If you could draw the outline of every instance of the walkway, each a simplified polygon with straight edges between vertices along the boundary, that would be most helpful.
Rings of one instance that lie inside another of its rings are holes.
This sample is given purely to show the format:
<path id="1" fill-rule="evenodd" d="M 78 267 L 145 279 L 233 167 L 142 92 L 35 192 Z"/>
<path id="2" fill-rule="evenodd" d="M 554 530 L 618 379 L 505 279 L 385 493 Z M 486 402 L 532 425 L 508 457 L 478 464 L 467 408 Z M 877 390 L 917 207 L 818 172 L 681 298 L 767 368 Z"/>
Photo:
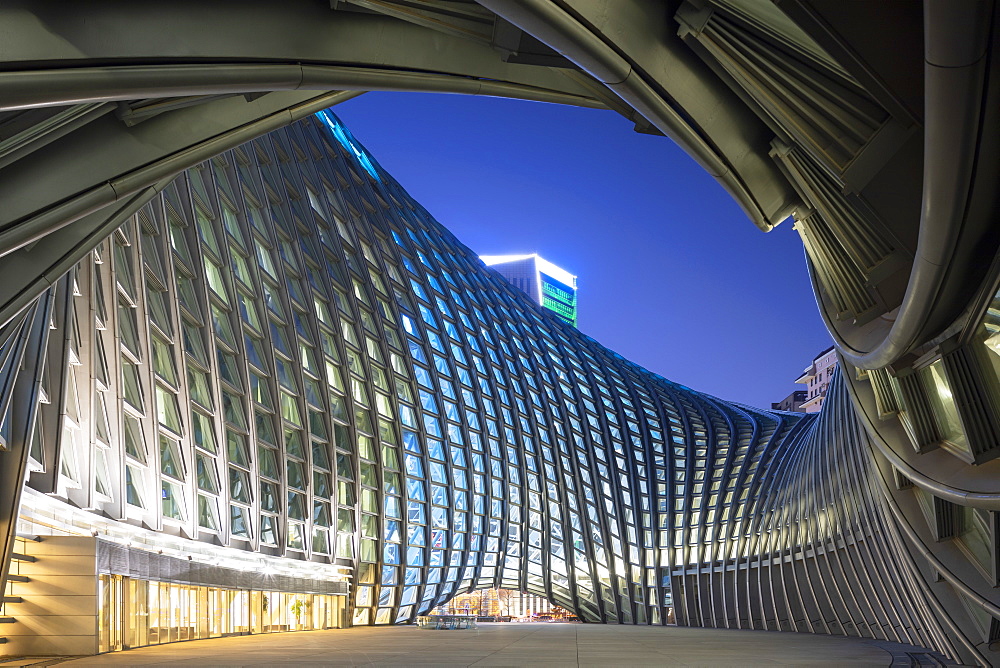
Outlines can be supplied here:
<path id="1" fill-rule="evenodd" d="M 749 631 L 724 631 L 694 628 L 617 626 L 547 623 L 482 624 L 477 631 L 439 631 L 408 626 L 392 627 L 359 627 L 349 629 L 235 637 L 170 644 L 63 662 L 58 666 L 289 666 L 544 666 L 550 668 L 581 666 L 890 666 L 893 655 L 873 642 L 855 638 Z"/>

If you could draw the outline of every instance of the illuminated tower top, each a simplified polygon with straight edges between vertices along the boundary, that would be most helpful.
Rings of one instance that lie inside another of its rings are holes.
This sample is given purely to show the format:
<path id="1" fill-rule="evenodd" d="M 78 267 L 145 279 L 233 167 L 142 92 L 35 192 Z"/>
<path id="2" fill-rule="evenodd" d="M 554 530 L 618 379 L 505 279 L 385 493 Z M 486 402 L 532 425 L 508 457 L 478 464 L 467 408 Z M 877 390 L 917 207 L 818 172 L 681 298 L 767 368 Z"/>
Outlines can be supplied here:
<path id="1" fill-rule="evenodd" d="M 554 313 L 562 320 L 575 327 L 577 326 L 577 277 L 536 254 L 525 254 L 521 255 L 487 255 L 479 257 L 485 264 L 500 273 L 507 281 L 527 294 L 538 304 Z"/>

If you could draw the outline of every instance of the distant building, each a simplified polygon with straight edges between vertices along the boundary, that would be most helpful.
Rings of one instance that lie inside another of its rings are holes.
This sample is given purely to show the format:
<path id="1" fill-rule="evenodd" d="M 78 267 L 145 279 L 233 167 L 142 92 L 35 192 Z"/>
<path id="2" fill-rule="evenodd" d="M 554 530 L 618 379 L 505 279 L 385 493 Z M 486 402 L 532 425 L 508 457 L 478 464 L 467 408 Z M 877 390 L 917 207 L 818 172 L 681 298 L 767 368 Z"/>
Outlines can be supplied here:
<path id="1" fill-rule="evenodd" d="M 535 302 L 554 313 L 561 319 L 575 327 L 577 326 L 577 277 L 535 254 L 522 255 L 488 255 L 479 257 L 485 264 L 499 273 L 510 283 L 530 296 Z"/>
<path id="2" fill-rule="evenodd" d="M 518 592 L 510 592 L 510 597 L 506 604 L 507 615 L 517 617 L 526 617 L 539 614 L 550 613 L 555 606 L 545 597 L 530 593 L 517 591 Z"/>
<path id="3" fill-rule="evenodd" d="M 779 402 L 771 404 L 772 409 L 776 410 L 792 412 L 806 412 L 801 409 L 801 405 L 807 400 L 807 390 L 795 390 L 784 399 Z"/>
<path id="4" fill-rule="evenodd" d="M 838 358 L 835 350 L 833 345 L 815 357 L 812 363 L 795 382 L 807 385 L 806 400 L 800 405 L 800 412 L 815 413 L 820 411 L 830 381 L 838 363 Z"/>

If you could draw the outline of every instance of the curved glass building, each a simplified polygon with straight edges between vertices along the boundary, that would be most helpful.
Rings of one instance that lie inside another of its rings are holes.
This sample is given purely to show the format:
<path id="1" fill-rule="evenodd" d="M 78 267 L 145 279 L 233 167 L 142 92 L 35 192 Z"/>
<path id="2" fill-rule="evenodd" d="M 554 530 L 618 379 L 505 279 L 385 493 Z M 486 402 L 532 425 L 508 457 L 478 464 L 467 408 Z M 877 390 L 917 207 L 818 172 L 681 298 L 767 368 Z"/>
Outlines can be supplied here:
<path id="1" fill-rule="evenodd" d="M 0 410 L 0 635 L 6 653 L 77 655 L 223 635 L 408 622 L 462 591 L 497 586 L 541 594 L 590 622 L 687 625 L 856 635 L 918 644 L 965 664 L 995 665 L 1000 637 L 1000 205 L 995 184 L 1000 180 L 1000 4 L 992 2 L 847 3 L 824 0 L 717 0 L 601 3 L 570 0 L 248 2 L 243 12 L 209 0 L 182 8 L 140 0 L 61 8 L 57 21 L 43 2 L 0 5 Z M 669 136 L 717 179 L 762 232 L 791 217 L 802 238 L 815 294 L 841 363 L 820 413 L 806 416 L 735 405 L 671 383 L 604 349 L 489 269 L 412 200 L 327 108 L 366 90 L 429 91 L 503 96 L 615 110 L 644 132 Z"/>
<path id="2" fill-rule="evenodd" d="M 461 592 L 492 586 L 541 594 L 590 622 L 691 625 L 856 634 L 932 647 L 955 654 L 914 563 L 905 556 L 868 442 L 839 380 L 821 417 L 758 410 L 706 396 L 644 370 L 598 344 L 506 282 L 428 215 L 366 152 L 332 113 L 325 112 L 212 159 L 173 181 L 3 332 L 9 394 L 3 433 L 11 442 L 26 437 L 28 482 L 22 501 L 22 534 L 85 535 L 96 573 L 101 650 L 236 632 L 408 622 Z M 252 554 L 287 577 L 282 586 L 233 580 Z M 33 564 L 45 564 L 48 536 L 38 544 L 39 559 L 13 571 L 29 581 L 10 585 L 30 597 Z M 133 563 L 154 547 L 163 566 L 137 571 Z M 174 571 L 178 556 L 208 564 L 199 573 Z M 215 633 L 201 622 L 222 612 L 231 620 Z M 31 421 L 19 421 L 18 401 L 36 406 Z M 115 620 L 139 618 L 116 639 Z"/>

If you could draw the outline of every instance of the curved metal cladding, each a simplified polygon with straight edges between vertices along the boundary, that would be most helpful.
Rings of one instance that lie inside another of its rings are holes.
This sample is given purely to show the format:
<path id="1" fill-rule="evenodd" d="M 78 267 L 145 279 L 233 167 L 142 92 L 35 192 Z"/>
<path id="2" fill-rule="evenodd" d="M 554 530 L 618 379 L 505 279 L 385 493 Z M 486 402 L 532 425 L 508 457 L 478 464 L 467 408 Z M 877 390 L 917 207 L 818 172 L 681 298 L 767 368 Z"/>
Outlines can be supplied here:
<path id="1" fill-rule="evenodd" d="M 961 633 L 949 635 L 956 630 L 925 581 L 887 502 L 884 482 L 879 475 L 868 434 L 857 415 L 839 370 L 831 383 L 821 414 L 786 451 L 769 484 L 753 503 L 754 522 L 749 531 L 751 542 L 745 575 L 737 572 L 736 581 L 746 577 L 746 600 L 756 602 L 751 621 L 753 628 L 853 635 L 887 639 L 936 649 L 954 658 L 971 649 Z"/>
<path id="2" fill-rule="evenodd" d="M 497 586 L 539 593 L 594 623 L 679 624 L 859 635 L 914 643 L 956 655 L 931 598 L 888 512 L 868 443 L 838 380 L 821 417 L 761 411 L 715 399 L 663 379 L 618 356 L 540 308 L 484 265 L 413 201 L 328 111 L 219 156 L 176 179 L 47 294 L 52 327 L 46 330 L 47 363 L 9 363 L 3 373 L 42 379 L 29 403 L 39 408 L 37 421 L 11 420 L 10 403 L 2 403 L 5 441 L 26 442 L 31 488 L 117 520 L 217 546 L 353 568 L 352 600 L 354 624 L 405 623 L 465 590 Z"/>

